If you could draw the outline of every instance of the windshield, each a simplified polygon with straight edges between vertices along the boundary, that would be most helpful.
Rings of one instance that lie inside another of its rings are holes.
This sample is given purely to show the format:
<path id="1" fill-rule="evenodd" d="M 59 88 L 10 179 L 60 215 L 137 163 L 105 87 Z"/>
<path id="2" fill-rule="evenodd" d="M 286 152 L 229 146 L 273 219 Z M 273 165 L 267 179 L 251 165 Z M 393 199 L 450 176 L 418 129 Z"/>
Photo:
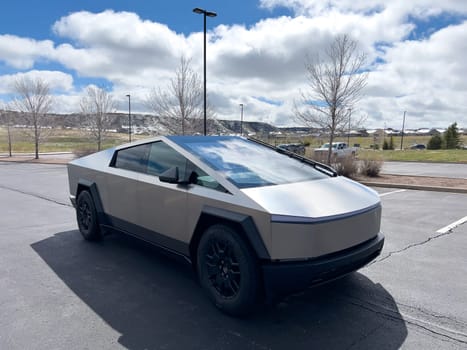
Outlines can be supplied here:
<path id="1" fill-rule="evenodd" d="M 326 143 L 322 145 L 321 148 L 329 149 L 329 143 Z M 332 148 L 336 148 L 337 146 L 338 145 L 333 143 Z"/>
<path id="2" fill-rule="evenodd" d="M 326 175 L 318 171 L 311 166 L 298 160 L 279 153 L 269 148 L 247 140 L 237 137 L 170 137 L 170 139 L 176 142 L 193 154 L 212 168 L 220 173 L 235 185 L 240 188 L 258 187 L 283 184 L 313 180 L 326 178 Z"/>

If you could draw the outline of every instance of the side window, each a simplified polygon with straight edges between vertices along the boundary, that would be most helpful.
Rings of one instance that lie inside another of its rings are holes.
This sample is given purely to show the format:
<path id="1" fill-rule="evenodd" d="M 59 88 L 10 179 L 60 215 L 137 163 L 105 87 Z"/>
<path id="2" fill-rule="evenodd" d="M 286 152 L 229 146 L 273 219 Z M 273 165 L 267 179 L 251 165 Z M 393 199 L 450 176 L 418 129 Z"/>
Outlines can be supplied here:
<path id="1" fill-rule="evenodd" d="M 114 167 L 144 173 L 146 172 L 148 160 L 148 156 L 151 144 L 144 144 L 124 149 L 118 151 L 113 165 Z"/>
<path id="2" fill-rule="evenodd" d="M 222 186 L 213 178 L 202 170 L 189 161 L 188 163 L 187 171 L 190 173 L 188 180 L 191 183 L 197 185 L 215 190 L 222 192 L 228 193 L 228 191 Z"/>
<path id="3" fill-rule="evenodd" d="M 148 161 L 147 172 L 149 174 L 158 176 L 169 169 L 173 167 L 179 167 L 179 174 L 180 178 L 185 178 L 186 175 L 187 159 L 179 153 L 174 150 L 169 146 L 161 141 L 150 144 L 150 148 Z"/>
<path id="4" fill-rule="evenodd" d="M 158 176 L 173 167 L 178 167 L 180 179 L 188 181 L 193 184 L 223 192 L 229 192 L 210 176 L 179 153 L 163 142 L 159 141 L 151 143 L 136 146 L 118 151 L 112 165 L 114 167 L 148 174 Z"/>

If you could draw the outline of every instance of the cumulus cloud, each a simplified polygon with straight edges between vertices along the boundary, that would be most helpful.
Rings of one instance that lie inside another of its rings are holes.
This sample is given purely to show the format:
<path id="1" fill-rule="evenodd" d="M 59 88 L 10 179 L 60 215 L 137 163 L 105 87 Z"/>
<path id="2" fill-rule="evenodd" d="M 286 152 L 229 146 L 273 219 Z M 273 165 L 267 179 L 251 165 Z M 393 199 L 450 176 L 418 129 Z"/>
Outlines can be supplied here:
<path id="1" fill-rule="evenodd" d="M 366 89 L 367 98 L 361 102 L 370 112 L 379 107 L 373 102 L 377 100 L 380 105 L 379 109 L 388 123 L 396 115 L 407 109 L 409 114 L 413 115 L 412 125 L 418 126 L 431 121 L 437 125 L 442 124 L 441 120 L 463 120 L 466 124 L 465 117 L 458 118 L 467 111 L 467 102 L 465 102 L 465 94 L 467 90 L 467 82 L 463 77 L 465 70 L 463 58 L 467 52 L 467 21 L 458 25 L 450 26 L 440 30 L 427 39 L 420 41 L 407 41 L 395 43 L 392 47 L 388 47 L 382 57 L 387 61 L 370 74 L 369 83 Z"/>
<path id="2" fill-rule="evenodd" d="M 291 9 L 298 14 L 313 14 L 326 13 L 335 10 L 346 13 L 347 12 L 371 13 L 387 11 L 400 14 L 402 17 L 409 13 L 413 16 L 422 17 L 433 16 L 445 12 L 467 14 L 467 5 L 465 2 L 456 0 L 445 0 L 441 2 L 437 0 L 413 0 L 409 1 L 403 0 L 394 0 L 390 1 L 382 0 L 374 0 L 370 2 L 366 0 L 329 0 L 325 1 L 319 0 L 260 0 L 260 6 L 270 9 L 278 7 L 283 7 Z"/>
<path id="3" fill-rule="evenodd" d="M 24 78 L 33 80 L 40 79 L 48 83 L 50 88 L 52 92 L 70 92 L 74 89 L 73 84 L 73 77 L 69 74 L 59 71 L 44 71 L 33 70 L 23 73 L 19 73 L 0 76 L 0 94 L 12 94 L 14 91 L 13 87 L 16 80 Z"/>
<path id="4" fill-rule="evenodd" d="M 4 61 L 6 64 L 18 69 L 28 69 L 32 68 L 37 60 L 48 56 L 53 53 L 53 42 L 49 40 L 39 41 L 27 38 L 23 38 L 11 35 L 0 35 L 0 61 Z"/>
<path id="5" fill-rule="evenodd" d="M 68 43 L 58 46 L 54 57 L 65 66 L 88 76 L 105 76 L 111 79 L 126 75 L 147 75 L 148 70 L 155 70 L 174 69 L 181 54 L 187 50 L 187 42 L 183 35 L 178 34 L 170 29 L 165 25 L 145 20 L 133 13 L 107 10 L 101 13 L 92 13 L 84 11 L 74 13 L 62 18 L 53 25 L 54 32 L 65 39 L 71 39 L 74 43 Z"/>

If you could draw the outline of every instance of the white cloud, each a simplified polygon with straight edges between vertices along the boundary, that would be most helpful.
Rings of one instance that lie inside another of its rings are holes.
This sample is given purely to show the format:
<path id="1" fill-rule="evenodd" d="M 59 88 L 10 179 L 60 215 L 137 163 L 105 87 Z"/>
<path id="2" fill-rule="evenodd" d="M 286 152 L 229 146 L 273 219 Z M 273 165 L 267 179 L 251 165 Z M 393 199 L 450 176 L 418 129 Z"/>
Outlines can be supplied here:
<path id="1" fill-rule="evenodd" d="M 14 94 L 14 84 L 17 79 L 26 78 L 33 79 L 40 79 L 48 83 L 50 88 L 52 92 L 56 91 L 63 92 L 69 92 L 73 90 L 73 77 L 69 74 L 59 71 L 43 71 L 33 70 L 26 72 L 0 76 L 0 94 Z"/>
<path id="2" fill-rule="evenodd" d="M 39 41 L 27 38 L 23 38 L 11 35 L 0 35 L 0 61 L 4 61 L 11 66 L 18 69 L 28 69 L 32 68 L 36 60 L 49 55 L 53 52 L 53 42 L 49 40 Z"/>
<path id="3" fill-rule="evenodd" d="M 277 7 L 284 7 L 292 9 L 296 14 L 315 14 L 325 13 L 334 10 L 345 13 L 349 12 L 364 13 L 371 13 L 387 11 L 398 13 L 402 16 L 409 14 L 419 17 L 424 17 L 436 15 L 445 12 L 463 14 L 467 14 L 467 2 L 456 0 L 445 0 L 441 2 L 438 0 L 394 0 L 390 1 L 384 0 L 325 0 L 260 0 L 260 5 L 265 8 L 269 9 L 273 9 Z"/>
<path id="4" fill-rule="evenodd" d="M 369 112 L 379 109 L 385 120 L 389 121 L 404 110 L 411 116 L 413 125 L 418 126 L 431 122 L 439 126 L 458 120 L 464 125 L 466 124 L 467 103 L 465 97 L 467 90 L 467 81 L 463 78 L 465 70 L 464 63 L 464 58 L 467 53 L 467 21 L 459 25 L 447 27 L 435 33 L 428 39 L 421 41 L 408 41 L 400 42 L 389 48 L 383 56 L 387 63 L 378 67 L 378 69 L 370 74 L 369 84 L 366 90 L 367 98 L 362 101 L 362 105 L 366 105 Z M 379 101 L 380 106 L 373 104 L 375 100 Z"/>
<path id="5" fill-rule="evenodd" d="M 114 12 L 110 10 L 97 14 L 84 11 L 71 14 L 62 18 L 53 25 L 54 32 L 61 37 L 72 39 L 75 45 L 69 43 L 61 45 L 56 50 L 55 58 L 67 67 L 75 70 L 84 75 L 91 76 L 103 76 L 113 79 L 133 75 L 144 75 L 148 77 L 148 71 L 157 71 L 163 69 L 174 69 L 181 54 L 187 50 L 187 43 L 185 38 L 171 30 L 165 25 L 140 19 L 136 14 L 127 12 Z"/>

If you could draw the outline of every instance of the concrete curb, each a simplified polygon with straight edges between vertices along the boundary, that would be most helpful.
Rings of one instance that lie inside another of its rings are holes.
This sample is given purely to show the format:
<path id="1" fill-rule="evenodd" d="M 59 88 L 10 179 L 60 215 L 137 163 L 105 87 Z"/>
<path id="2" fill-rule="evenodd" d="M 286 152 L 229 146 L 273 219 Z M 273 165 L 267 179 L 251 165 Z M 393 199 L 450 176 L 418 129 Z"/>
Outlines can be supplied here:
<path id="1" fill-rule="evenodd" d="M 381 182 L 363 181 L 358 181 L 366 186 L 381 187 L 391 188 L 408 189 L 414 190 L 431 191 L 442 192 L 459 193 L 463 193 L 467 194 L 467 189 L 461 188 L 448 187 L 428 186 L 424 186 L 409 184 L 384 183 Z"/>

